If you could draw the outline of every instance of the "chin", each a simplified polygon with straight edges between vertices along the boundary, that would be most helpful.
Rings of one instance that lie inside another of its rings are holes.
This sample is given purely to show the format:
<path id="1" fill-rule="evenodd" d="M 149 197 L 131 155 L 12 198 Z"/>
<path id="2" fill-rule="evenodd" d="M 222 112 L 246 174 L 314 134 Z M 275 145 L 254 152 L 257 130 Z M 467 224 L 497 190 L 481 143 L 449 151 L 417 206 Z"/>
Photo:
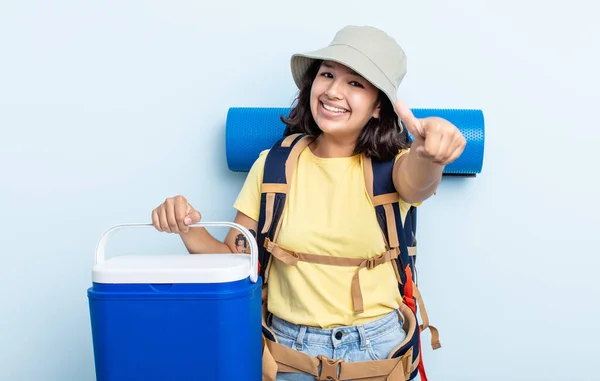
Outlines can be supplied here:
<path id="1" fill-rule="evenodd" d="M 323 133 L 329 135 L 337 137 L 345 137 L 353 134 L 352 130 L 348 128 L 347 123 L 333 123 L 329 121 L 322 121 L 317 124 Z"/>

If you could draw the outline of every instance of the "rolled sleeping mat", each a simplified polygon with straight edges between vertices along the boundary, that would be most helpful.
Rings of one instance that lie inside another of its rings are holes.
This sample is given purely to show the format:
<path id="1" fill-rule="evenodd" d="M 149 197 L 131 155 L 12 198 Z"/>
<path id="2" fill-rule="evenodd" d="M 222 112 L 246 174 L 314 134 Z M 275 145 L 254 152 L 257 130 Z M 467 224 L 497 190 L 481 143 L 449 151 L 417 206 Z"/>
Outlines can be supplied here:
<path id="1" fill-rule="evenodd" d="M 274 143 L 283 136 L 285 125 L 279 117 L 289 115 L 291 108 L 243 107 L 233 107 L 228 110 L 226 125 L 226 154 L 229 170 L 243 172 L 248 171 L 263 150 L 271 148 Z M 476 109 L 411 109 L 416 118 L 435 116 L 446 119 L 458 127 L 465 137 L 467 142 L 463 154 L 455 161 L 445 167 L 444 175 L 463 176 L 474 176 L 481 172 L 484 155 L 484 122 L 483 111 Z"/>

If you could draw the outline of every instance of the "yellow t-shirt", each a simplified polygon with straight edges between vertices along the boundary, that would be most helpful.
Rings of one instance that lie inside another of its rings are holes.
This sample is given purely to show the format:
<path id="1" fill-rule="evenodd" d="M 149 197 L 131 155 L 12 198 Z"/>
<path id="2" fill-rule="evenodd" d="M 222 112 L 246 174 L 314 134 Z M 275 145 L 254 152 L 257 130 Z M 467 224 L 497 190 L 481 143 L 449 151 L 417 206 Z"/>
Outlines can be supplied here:
<path id="1" fill-rule="evenodd" d="M 277 242 L 281 246 L 298 252 L 347 257 L 373 257 L 385 251 L 385 244 L 366 188 L 361 155 L 339 158 L 319 158 L 307 147 L 300 154 Z M 338 326 L 361 324 L 375 319 L 399 307 L 401 300 L 396 277 L 391 262 L 370 269 L 360 269 L 360 282 L 364 306 L 364 313 L 354 314 L 351 292 L 351 282 L 357 268 L 298 262 L 296 266 L 289 266 L 272 257 L 268 285 L 268 306 L 271 313 L 292 323 L 327 328 Z M 251 168 L 244 185 L 233 206 L 238 210 L 258 222 L 261 195 L 260 190 L 267 150 L 262 152 Z M 411 205 L 401 201 L 400 205 L 403 219 Z M 404 150 L 397 157 L 409 151 Z"/>

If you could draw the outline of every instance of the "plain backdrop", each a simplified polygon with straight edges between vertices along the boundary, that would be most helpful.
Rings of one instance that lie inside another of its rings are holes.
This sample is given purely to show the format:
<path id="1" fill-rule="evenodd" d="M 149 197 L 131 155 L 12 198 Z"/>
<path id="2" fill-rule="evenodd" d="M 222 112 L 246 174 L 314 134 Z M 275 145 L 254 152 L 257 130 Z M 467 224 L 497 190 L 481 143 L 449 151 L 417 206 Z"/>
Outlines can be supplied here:
<path id="1" fill-rule="evenodd" d="M 229 172 L 225 157 L 225 120 L 229 106 L 289 107 L 297 93 L 289 69 L 289 55 L 326 46 L 343 25 L 375 25 L 395 37 L 408 54 L 408 72 L 398 94 L 412 108 L 482 108 L 487 123 L 484 171 L 474 179 L 444 179 L 437 193 L 421 207 L 419 217 L 419 282 L 432 324 L 440 329 L 442 349 L 431 351 L 428 332 L 424 332 L 424 360 L 430 380 L 599 380 L 597 321 L 600 317 L 598 274 L 600 251 L 597 164 L 600 135 L 596 112 L 599 101 L 598 5 L 590 1 L 476 0 L 432 1 L 212 1 L 0 1 L 0 381 L 94 381 L 94 364 L 86 289 L 91 285 L 92 256 L 99 236 L 115 223 L 149 222 L 151 210 L 170 196 L 182 194 L 210 221 L 233 219 L 232 205 L 246 174 Z M 109 243 L 108 255 L 185 252 L 179 237 L 143 229 L 121 232 Z M 214 229 L 214 234 L 222 238 L 226 231 Z"/>

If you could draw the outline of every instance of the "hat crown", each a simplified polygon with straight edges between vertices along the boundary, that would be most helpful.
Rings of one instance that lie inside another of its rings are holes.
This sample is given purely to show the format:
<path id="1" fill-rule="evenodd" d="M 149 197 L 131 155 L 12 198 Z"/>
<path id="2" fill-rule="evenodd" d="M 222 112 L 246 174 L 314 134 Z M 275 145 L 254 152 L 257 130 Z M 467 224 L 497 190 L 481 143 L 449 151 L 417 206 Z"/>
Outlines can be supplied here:
<path id="1" fill-rule="evenodd" d="M 344 45 L 352 48 L 360 52 L 376 65 L 394 86 L 397 90 L 407 71 L 407 61 L 405 52 L 393 38 L 381 30 L 370 26 L 355 26 L 351 25 L 345 27 L 337 32 L 329 46 L 340 45 Z"/>

